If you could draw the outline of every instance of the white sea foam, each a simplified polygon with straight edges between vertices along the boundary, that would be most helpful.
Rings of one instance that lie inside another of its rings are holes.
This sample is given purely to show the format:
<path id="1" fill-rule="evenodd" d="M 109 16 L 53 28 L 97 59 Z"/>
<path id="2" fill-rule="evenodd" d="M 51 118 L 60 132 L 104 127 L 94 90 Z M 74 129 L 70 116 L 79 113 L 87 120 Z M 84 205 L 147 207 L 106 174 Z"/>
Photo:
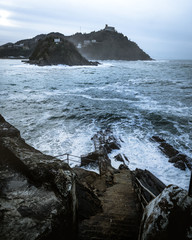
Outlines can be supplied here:
<path id="1" fill-rule="evenodd" d="M 176 169 L 160 151 L 155 143 L 148 139 L 155 134 L 160 135 L 181 152 L 191 156 L 191 114 L 190 87 L 192 71 L 192 62 L 188 62 L 189 68 L 183 68 L 183 62 L 165 61 L 129 61 L 102 61 L 100 66 L 78 66 L 72 67 L 60 65 L 40 67 L 22 63 L 18 60 L 1 60 L 0 72 L 1 80 L 0 88 L 1 114 L 21 131 L 22 136 L 32 145 L 45 153 L 55 156 L 66 152 L 76 156 L 88 153 L 94 149 L 90 138 L 101 128 L 111 127 L 115 130 L 116 137 L 120 136 L 123 140 L 121 150 L 112 152 L 111 157 L 113 166 L 118 168 L 119 164 L 113 157 L 119 152 L 124 153 L 130 160 L 129 167 L 133 169 L 137 168 L 148 169 L 158 177 L 166 184 L 173 183 L 187 189 L 190 175 L 189 170 L 183 171 Z M 77 163 L 70 161 L 71 167 Z"/>
<path id="2" fill-rule="evenodd" d="M 113 151 L 110 155 L 112 161 L 112 165 L 116 168 L 121 164 L 121 162 L 117 162 L 114 157 L 119 153 L 126 155 L 130 163 L 126 162 L 128 166 L 131 170 L 135 170 L 136 168 L 145 169 L 149 170 L 151 172 L 167 185 L 171 184 L 175 184 L 185 189 L 188 189 L 190 178 L 190 170 L 183 171 L 179 169 L 174 167 L 173 164 L 168 162 L 168 158 L 162 154 L 162 153 L 158 148 L 156 143 L 152 142 L 147 139 L 139 139 L 136 132 L 136 134 L 125 135 L 121 135 L 122 142 L 121 143 L 121 149 Z"/>

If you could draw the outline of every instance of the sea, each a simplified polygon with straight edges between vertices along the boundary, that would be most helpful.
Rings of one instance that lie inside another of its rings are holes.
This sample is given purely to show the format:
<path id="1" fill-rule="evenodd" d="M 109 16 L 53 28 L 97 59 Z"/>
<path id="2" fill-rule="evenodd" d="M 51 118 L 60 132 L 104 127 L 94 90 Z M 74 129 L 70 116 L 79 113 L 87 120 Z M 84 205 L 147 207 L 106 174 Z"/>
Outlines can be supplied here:
<path id="1" fill-rule="evenodd" d="M 110 129 L 116 138 L 120 140 L 121 148 L 113 151 L 109 156 L 114 167 L 118 168 L 120 163 L 113 157 L 119 153 L 125 154 L 130 161 L 126 163 L 131 170 L 138 168 L 150 171 L 167 185 L 174 184 L 188 190 L 191 173 L 189 169 L 183 171 L 174 167 L 160 150 L 157 143 L 151 140 L 152 135 L 158 136 L 164 139 L 180 152 L 192 157 L 192 61 L 188 60 L 125 61 L 100 61 L 100 66 L 68 66 L 62 65 L 41 67 L 24 63 L 20 60 L 12 59 L 0 59 L 0 112 L 6 120 L 20 130 L 22 138 L 29 144 L 46 154 L 56 156 L 65 162 L 66 157 L 65 153 L 75 156 L 77 161 L 69 161 L 71 168 L 79 164 L 77 158 L 94 150 L 94 145 L 91 138 L 100 130 Z M 97 172 L 99 169 L 89 169 Z"/>

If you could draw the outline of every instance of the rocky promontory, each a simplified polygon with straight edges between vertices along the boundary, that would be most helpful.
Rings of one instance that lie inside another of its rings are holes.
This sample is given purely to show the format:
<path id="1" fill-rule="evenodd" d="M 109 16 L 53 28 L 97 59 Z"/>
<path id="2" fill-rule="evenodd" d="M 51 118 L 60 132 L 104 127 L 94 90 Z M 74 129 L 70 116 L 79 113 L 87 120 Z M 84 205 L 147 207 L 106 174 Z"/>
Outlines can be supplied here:
<path id="1" fill-rule="evenodd" d="M 72 43 L 65 39 L 61 37 L 57 38 L 52 35 L 48 35 L 45 39 L 39 40 L 32 54 L 29 58 L 29 59 L 28 63 L 33 64 L 39 65 L 40 66 L 51 65 L 55 65 L 62 64 L 71 66 L 78 65 L 98 65 L 98 63 L 89 61 L 80 54 Z"/>
<path id="2" fill-rule="evenodd" d="M 134 42 L 128 39 L 127 37 L 113 29 L 108 30 L 108 28 L 104 28 L 103 30 L 97 31 L 92 32 L 87 34 L 77 33 L 71 36 L 67 37 L 68 40 L 72 42 L 77 46 L 80 53 L 88 59 L 101 60 L 126 60 L 130 61 L 141 60 L 152 60 L 152 58 L 146 53 Z"/>
<path id="3" fill-rule="evenodd" d="M 101 60 L 126 60 L 130 61 L 134 60 L 152 60 L 152 58 L 145 52 L 134 42 L 129 39 L 121 33 L 117 32 L 114 27 L 110 27 L 106 25 L 104 29 L 98 31 L 94 31 L 90 33 L 77 33 L 70 36 L 66 36 L 60 33 L 56 33 L 42 34 L 36 36 L 30 39 L 26 39 L 18 41 L 15 43 L 8 43 L 0 46 L 0 58 L 26 58 L 28 59 L 31 55 L 31 61 L 36 61 L 37 64 L 61 64 L 59 63 L 70 65 L 74 64 L 75 65 L 89 65 L 90 63 L 85 59 Z M 48 37 L 54 37 L 52 44 L 48 43 L 42 43 Z M 76 49 L 83 57 L 87 58 L 83 59 L 77 54 Z M 54 39 L 57 44 L 53 45 Z M 76 48 L 72 45 L 70 43 L 74 44 Z"/>

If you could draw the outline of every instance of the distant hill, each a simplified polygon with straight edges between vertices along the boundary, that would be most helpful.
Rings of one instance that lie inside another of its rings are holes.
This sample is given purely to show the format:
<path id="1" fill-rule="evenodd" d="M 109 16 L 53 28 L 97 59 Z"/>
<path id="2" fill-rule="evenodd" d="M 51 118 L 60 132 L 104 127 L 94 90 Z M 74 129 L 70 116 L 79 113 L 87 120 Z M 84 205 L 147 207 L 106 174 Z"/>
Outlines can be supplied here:
<path id="1" fill-rule="evenodd" d="M 94 32 L 92 32 L 88 34 L 77 33 L 74 35 L 67 37 L 67 39 L 75 44 L 82 55 L 89 59 L 102 60 L 152 60 L 150 56 L 147 54 L 141 49 L 138 46 L 135 42 L 128 40 L 128 38 L 122 34 L 117 32 L 114 30 L 110 31 L 105 29 L 100 31 Z"/>
<path id="2" fill-rule="evenodd" d="M 70 42 L 63 37 L 65 36 L 60 35 L 57 37 L 59 35 L 49 34 L 47 37 L 39 40 L 33 52 L 29 58 L 29 59 L 28 63 L 42 66 L 47 65 L 54 65 L 63 64 L 71 66 L 78 65 L 97 65 L 97 63 L 90 62 L 81 55 L 77 50 L 73 43 Z"/>
<path id="3" fill-rule="evenodd" d="M 1 46 L 0 47 L 0 58 L 29 58 L 38 42 L 38 40 L 42 39 L 47 36 L 44 34 L 40 34 L 42 35 L 37 35 L 36 37 L 29 39 L 21 40 L 15 43 L 8 43 Z"/>
<path id="4" fill-rule="evenodd" d="M 135 42 L 128 40 L 128 38 L 121 33 L 118 33 L 113 27 L 109 27 L 106 25 L 105 29 L 95 32 L 95 31 L 87 34 L 77 33 L 71 36 L 64 36 L 63 34 L 59 33 L 42 34 L 30 39 L 21 40 L 15 43 L 8 43 L 4 45 L 0 46 L 0 58 L 29 58 L 33 52 L 39 41 L 40 40 L 44 39 L 49 36 L 52 36 L 56 38 L 66 39 L 73 43 L 81 54 L 88 59 L 101 60 L 151 60 L 151 57 L 141 49 L 139 47 Z"/>

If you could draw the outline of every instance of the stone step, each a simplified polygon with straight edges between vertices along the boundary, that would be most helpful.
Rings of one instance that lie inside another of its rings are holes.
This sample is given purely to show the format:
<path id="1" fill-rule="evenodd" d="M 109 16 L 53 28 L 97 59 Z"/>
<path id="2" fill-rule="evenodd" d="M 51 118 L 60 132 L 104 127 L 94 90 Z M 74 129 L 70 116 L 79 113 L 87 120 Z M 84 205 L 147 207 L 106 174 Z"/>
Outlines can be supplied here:
<path id="1" fill-rule="evenodd" d="M 83 221 L 80 226 L 79 231 L 80 240 L 127 240 L 136 240 L 138 237 L 138 231 L 139 227 L 138 218 L 138 214 L 135 203 L 135 198 L 134 191 L 132 186 L 131 173 L 127 170 L 120 173 L 115 174 L 115 184 L 106 190 L 106 191 L 100 198 L 103 208 L 103 212 L 98 214 L 94 216 L 89 219 Z"/>

